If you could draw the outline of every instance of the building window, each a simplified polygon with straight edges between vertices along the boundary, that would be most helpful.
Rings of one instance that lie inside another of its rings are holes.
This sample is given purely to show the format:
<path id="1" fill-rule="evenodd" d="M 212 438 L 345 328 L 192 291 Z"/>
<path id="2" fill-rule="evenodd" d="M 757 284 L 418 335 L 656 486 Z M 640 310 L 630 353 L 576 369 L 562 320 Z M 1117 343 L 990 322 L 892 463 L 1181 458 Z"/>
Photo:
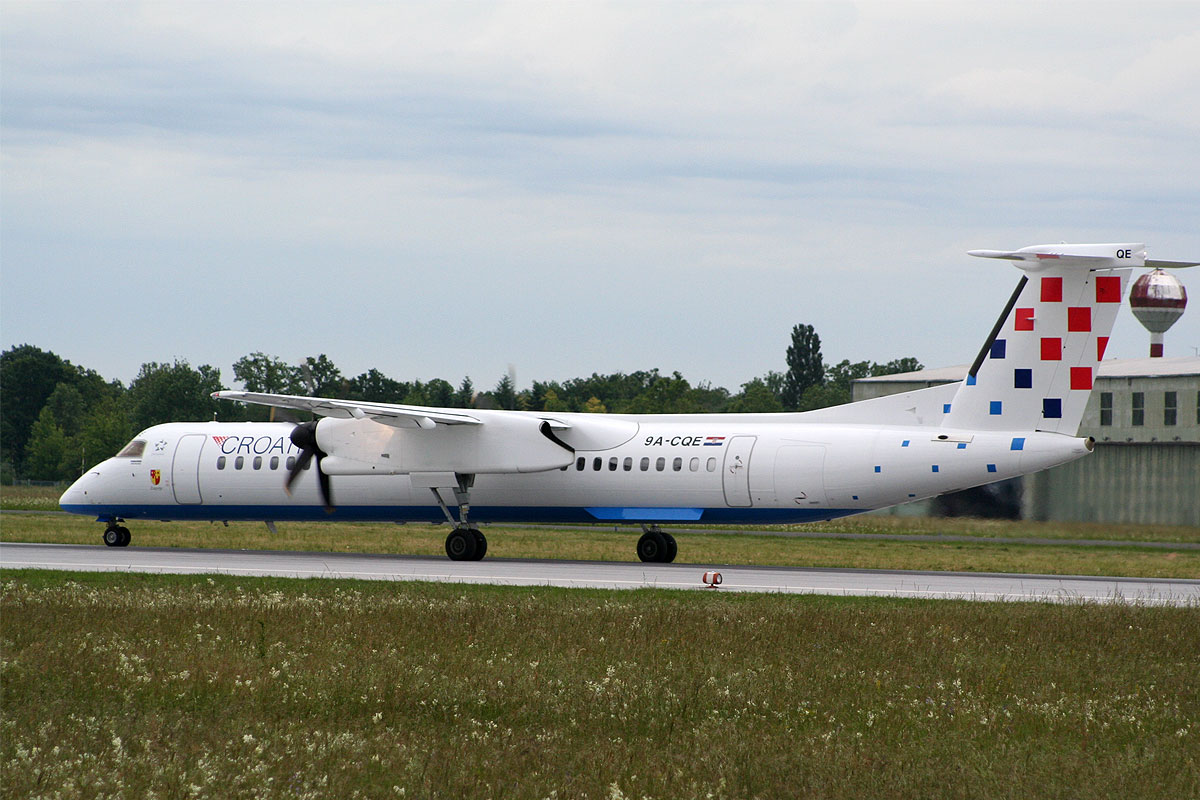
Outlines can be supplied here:
<path id="1" fill-rule="evenodd" d="M 1168 391 L 1164 393 L 1164 426 L 1175 426 L 1177 421 L 1177 393 L 1174 391 Z"/>
<path id="2" fill-rule="evenodd" d="M 1132 413 L 1131 424 L 1134 426 L 1140 426 L 1144 425 L 1144 392 L 1132 392 Z"/>
<path id="3" fill-rule="evenodd" d="M 1111 426 L 1113 419 L 1113 394 L 1110 392 L 1100 392 L 1100 426 Z"/>

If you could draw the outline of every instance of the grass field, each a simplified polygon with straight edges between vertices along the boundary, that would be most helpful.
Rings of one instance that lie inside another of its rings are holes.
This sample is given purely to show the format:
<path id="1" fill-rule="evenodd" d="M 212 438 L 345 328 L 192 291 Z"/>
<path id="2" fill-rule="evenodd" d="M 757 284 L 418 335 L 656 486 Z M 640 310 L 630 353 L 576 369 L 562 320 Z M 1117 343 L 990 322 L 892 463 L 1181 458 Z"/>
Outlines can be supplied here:
<path id="1" fill-rule="evenodd" d="M 657 591 L 611 592 L 438 585 L 5 571 L 0 589 L 3 702 L 0 741 L 4 797 L 464 797 L 529 798 L 1194 797 L 1200 795 L 1200 614 L 1196 608 L 915 601 L 794 596 L 744 596 Z"/>

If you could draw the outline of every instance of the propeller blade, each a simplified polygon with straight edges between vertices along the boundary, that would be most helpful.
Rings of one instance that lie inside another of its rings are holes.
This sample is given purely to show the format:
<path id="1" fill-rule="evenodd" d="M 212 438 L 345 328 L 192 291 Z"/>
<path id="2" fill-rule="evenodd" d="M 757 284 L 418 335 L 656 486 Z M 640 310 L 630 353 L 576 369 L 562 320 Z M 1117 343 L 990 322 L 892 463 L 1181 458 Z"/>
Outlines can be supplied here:
<path id="1" fill-rule="evenodd" d="M 290 435 L 291 442 L 301 451 L 285 482 L 285 490 L 291 495 L 291 486 L 299 475 L 315 457 L 319 485 L 326 513 L 334 512 L 330 480 L 329 476 L 321 469 L 321 461 L 326 454 L 318 446 L 316 436 L 317 421 L 296 424 Z"/>

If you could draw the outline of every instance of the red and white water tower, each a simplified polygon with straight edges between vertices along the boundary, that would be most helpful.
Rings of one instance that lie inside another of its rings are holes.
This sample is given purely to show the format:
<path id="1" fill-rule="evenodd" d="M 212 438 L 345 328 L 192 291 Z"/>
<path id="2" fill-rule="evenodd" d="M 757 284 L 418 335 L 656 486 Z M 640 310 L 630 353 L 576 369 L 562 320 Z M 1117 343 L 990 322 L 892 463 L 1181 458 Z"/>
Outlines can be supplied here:
<path id="1" fill-rule="evenodd" d="M 1156 269 L 1137 278 L 1130 291 L 1130 305 L 1135 316 L 1151 334 L 1150 357 L 1164 357 L 1163 335 L 1184 312 L 1187 302 L 1186 288 L 1174 276 L 1162 269 Z"/>

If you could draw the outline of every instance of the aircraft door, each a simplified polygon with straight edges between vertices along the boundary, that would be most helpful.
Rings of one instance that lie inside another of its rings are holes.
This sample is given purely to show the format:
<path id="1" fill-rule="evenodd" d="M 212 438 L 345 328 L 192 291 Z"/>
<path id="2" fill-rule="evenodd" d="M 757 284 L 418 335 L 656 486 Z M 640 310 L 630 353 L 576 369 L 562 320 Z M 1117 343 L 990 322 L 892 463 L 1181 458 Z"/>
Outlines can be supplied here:
<path id="1" fill-rule="evenodd" d="M 178 504 L 202 504 L 199 480 L 199 464 L 201 452 L 207 437 L 201 433 L 182 436 L 176 447 L 172 465 L 172 488 Z"/>
<path id="2" fill-rule="evenodd" d="M 727 505 L 733 507 L 748 507 L 752 505 L 749 483 L 749 471 L 750 457 L 756 440 L 756 436 L 735 436 L 730 439 L 726 449 L 723 471 L 723 487 Z"/>
<path id="3" fill-rule="evenodd" d="M 794 504 L 801 507 L 820 506 L 826 502 L 823 470 L 824 470 L 825 447 L 821 445 L 787 445 L 780 448 L 776 454 L 774 474 L 776 494 L 780 505 Z"/>

